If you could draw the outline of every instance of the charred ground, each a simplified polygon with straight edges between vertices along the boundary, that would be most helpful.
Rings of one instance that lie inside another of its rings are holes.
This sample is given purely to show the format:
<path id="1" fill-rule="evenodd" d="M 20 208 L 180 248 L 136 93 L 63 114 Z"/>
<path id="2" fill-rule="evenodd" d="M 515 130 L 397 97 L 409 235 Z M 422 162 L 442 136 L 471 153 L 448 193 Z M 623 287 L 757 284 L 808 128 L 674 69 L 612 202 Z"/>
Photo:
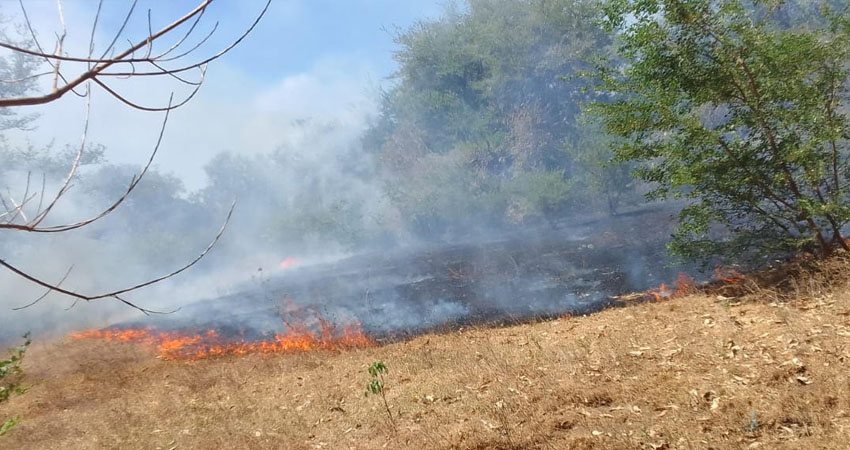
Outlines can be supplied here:
<path id="1" fill-rule="evenodd" d="M 194 303 L 173 314 L 117 324 L 119 328 L 155 327 L 161 330 L 211 330 L 240 339 L 261 339 L 287 330 L 289 321 L 303 321 L 306 310 L 311 321 L 318 318 L 339 324 L 357 323 L 368 334 L 382 341 L 401 339 L 435 330 L 450 330 L 461 326 L 508 323 L 571 314 L 584 314 L 620 304 L 614 297 L 625 293 L 646 290 L 674 280 L 679 272 L 686 271 L 698 279 L 708 277 L 694 266 L 673 265 L 663 247 L 673 225 L 673 216 L 668 208 L 641 210 L 613 217 L 602 217 L 582 222 L 563 223 L 461 244 L 427 244 L 402 250 L 368 253 L 328 263 L 289 269 L 277 275 L 236 288 L 235 293 Z"/>

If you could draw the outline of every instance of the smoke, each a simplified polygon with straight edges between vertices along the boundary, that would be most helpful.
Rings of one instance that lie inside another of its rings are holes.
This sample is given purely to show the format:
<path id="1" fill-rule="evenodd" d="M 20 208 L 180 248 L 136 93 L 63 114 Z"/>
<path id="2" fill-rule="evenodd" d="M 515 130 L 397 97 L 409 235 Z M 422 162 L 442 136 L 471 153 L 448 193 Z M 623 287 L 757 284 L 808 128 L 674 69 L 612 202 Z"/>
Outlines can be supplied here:
<path id="1" fill-rule="evenodd" d="M 55 283 L 73 266 L 62 287 L 72 291 L 93 294 L 131 286 L 171 271 L 194 258 L 214 236 L 234 198 L 238 202 L 227 232 L 211 254 L 185 275 L 127 296 L 129 300 L 149 309 L 172 311 L 200 298 L 222 295 L 236 282 L 277 271 L 282 260 L 293 257 L 301 266 L 338 258 L 351 251 L 353 242 L 367 234 L 377 235 L 386 207 L 379 186 L 356 174 L 372 172 L 368 159 L 356 158 L 356 139 L 365 122 L 349 111 L 346 117 L 316 119 L 308 118 L 286 121 L 287 138 L 274 152 L 251 154 L 221 153 L 206 166 L 211 182 L 205 189 L 187 193 L 179 179 L 154 169 L 124 204 L 113 214 L 92 225 L 67 233 L 40 235 L 6 232 L 0 242 L 7 260 L 46 281 Z M 4 312 L 0 338 L 8 338 L 28 331 L 61 333 L 81 327 L 102 326 L 112 322 L 138 316 L 138 312 L 110 298 L 90 303 L 78 302 L 69 311 L 65 311 L 74 301 L 53 293 L 35 305 L 19 311 L 9 311 L 40 296 L 44 290 L 6 271 L 0 279 L 0 307 Z M 91 164 L 74 183 L 75 187 L 58 202 L 45 225 L 73 222 L 94 215 L 118 197 L 138 168 L 125 165 Z M 44 170 L 44 159 L 33 159 L 18 168 L 6 167 L 2 179 L 17 197 L 29 175 L 41 191 L 39 172 Z M 58 190 L 62 181 L 60 169 L 48 174 L 47 195 Z M 61 168 L 62 159 L 50 162 Z M 35 208 L 27 208 L 31 216 Z"/>
<path id="2" fill-rule="evenodd" d="M 124 296 L 141 307 L 173 314 L 147 316 L 111 298 L 86 303 L 52 293 L 33 306 L 13 311 L 41 296 L 45 290 L 9 272 L 0 273 L 0 342 L 30 331 L 46 336 L 111 325 L 230 330 L 240 335 L 258 337 L 286 329 L 281 309 L 289 302 L 334 322 L 358 322 L 373 335 L 393 337 L 467 323 L 499 321 L 591 311 L 609 305 L 611 295 L 648 288 L 673 279 L 680 268 L 670 268 L 663 247 L 672 226 L 668 209 L 611 217 L 605 212 L 581 210 L 591 202 L 575 194 L 573 180 L 565 180 L 563 119 L 530 120 L 528 114 L 547 115 L 557 102 L 526 102 L 517 92 L 554 98 L 552 80 L 541 75 L 491 86 L 507 115 L 506 123 L 486 123 L 492 113 L 465 106 L 448 114 L 435 109 L 448 99 L 426 95 L 404 84 L 403 75 L 387 82 L 374 74 L 391 72 L 365 51 L 343 54 L 329 53 L 292 72 L 276 66 L 265 79 L 222 61 L 220 69 L 213 66 L 200 96 L 170 117 L 157 164 L 120 208 L 97 223 L 68 233 L 38 235 L 8 231 L 0 235 L 2 257 L 39 278 L 56 284 L 73 265 L 63 289 L 90 294 L 128 287 L 167 273 L 196 258 L 214 236 L 234 201 L 237 207 L 225 233 L 209 255 L 184 274 Z M 102 92 L 94 96 L 90 141 L 104 145 L 103 154 L 93 148 L 72 189 L 51 214 L 50 223 L 68 223 L 96 214 L 122 193 L 155 143 L 162 115 L 134 112 Z M 68 155 L 51 149 L 49 141 L 77 143 L 82 109 L 79 100 L 68 97 L 44 112 L 35 131 L 9 132 L 1 152 L 11 163 L 0 167 L 1 187 L 18 196 L 29 175 L 39 187 L 44 173 L 48 195 L 59 188 L 68 165 Z M 168 92 L 167 85 L 126 83 L 121 90 L 134 99 L 152 99 Z M 575 116 L 576 100 L 561 93 L 568 100 L 569 117 Z M 384 41 L 380 51 L 388 60 L 391 47 Z M 561 66 L 538 68 L 558 75 Z M 410 93 L 419 104 L 392 92 Z M 467 131 L 474 126 L 485 129 L 480 135 Z M 466 141 L 450 141 L 465 134 L 474 135 Z M 534 127 L 552 127 L 558 135 Z M 420 120 L 430 114 L 440 120 Z"/>
<path id="3" fill-rule="evenodd" d="M 210 254 L 184 275 L 127 295 L 127 299 L 145 308 L 169 312 L 201 299 L 232 293 L 235 284 L 252 287 L 252 281 L 280 271 L 280 262 L 291 257 L 300 267 L 340 259 L 354 250 L 357 243 L 384 241 L 399 232 L 377 179 L 369 178 L 376 171 L 372 160 L 360 152 L 359 139 L 376 110 L 377 93 L 368 94 L 368 70 L 361 67 L 356 77 L 339 59 L 321 62 L 309 72 L 285 78 L 267 94 L 254 100 L 253 115 L 228 131 L 246 136 L 239 151 L 221 151 L 204 166 L 206 186 L 191 191 L 174 175 L 154 167 L 125 203 L 108 217 L 82 229 L 53 236 L 8 232 L 0 237 L 5 259 L 43 280 L 56 283 L 73 266 L 63 288 L 90 295 L 130 286 L 167 273 L 193 259 L 212 240 L 234 200 L 237 208 L 225 234 Z M 5 271 L 0 286 L 0 308 L 3 318 L 0 340 L 27 332 L 61 334 L 74 329 L 103 326 L 118 321 L 143 318 L 139 312 L 108 298 L 87 304 L 54 293 L 24 310 L 11 311 L 41 296 L 44 289 Z M 73 222 L 96 214 L 117 198 L 140 168 L 135 164 L 110 164 L 110 147 L 88 150 L 73 189 L 58 202 L 45 225 Z M 2 169 L 3 188 L 19 196 L 29 176 L 40 192 L 41 175 L 46 176 L 46 196 L 57 191 L 69 166 L 73 149 L 36 148 L 35 152 L 9 143 L 4 153 L 11 162 Z M 161 151 L 166 154 L 175 148 L 173 136 L 197 126 L 190 120 L 169 123 Z M 156 125 L 147 135 L 138 134 L 152 148 Z M 98 138 L 95 127 L 91 137 Z"/>

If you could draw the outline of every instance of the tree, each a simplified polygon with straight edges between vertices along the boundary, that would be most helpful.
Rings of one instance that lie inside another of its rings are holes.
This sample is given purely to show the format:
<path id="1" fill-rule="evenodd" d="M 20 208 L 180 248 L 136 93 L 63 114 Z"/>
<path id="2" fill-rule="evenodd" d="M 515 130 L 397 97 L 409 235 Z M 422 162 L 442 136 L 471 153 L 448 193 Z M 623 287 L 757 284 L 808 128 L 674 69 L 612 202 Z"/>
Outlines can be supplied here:
<path id="1" fill-rule="evenodd" d="M 45 177 L 38 183 L 32 183 L 30 174 L 17 195 L 8 194 L 0 199 L 5 212 L 0 213 L 0 232 L 62 233 L 88 226 L 111 214 L 131 195 L 148 172 L 160 146 L 170 112 L 190 101 L 203 83 L 207 65 L 235 47 L 254 29 L 269 7 L 269 0 L 246 31 L 221 50 L 206 56 L 201 55 L 202 47 L 217 30 L 217 22 L 209 31 L 199 35 L 204 16 L 213 0 L 204 0 L 184 15 L 157 30 L 151 23 L 151 12 L 147 13 L 147 34 L 133 41 L 126 38 L 138 2 L 132 1 L 120 27 L 99 55 L 95 54 L 96 45 L 95 38 L 104 4 L 103 0 L 98 3 L 90 33 L 88 51 L 83 55 L 69 55 L 64 48 L 67 31 L 61 0 L 58 4 L 58 15 L 63 28 L 57 33 L 53 52 L 46 51 L 34 30 L 24 2 L 20 2 L 24 29 L 30 33 L 22 41 L 13 41 L 0 36 L 0 47 L 11 53 L 0 64 L 3 88 L 0 92 L 0 113 L 4 118 L 3 127 L 20 127 L 27 124 L 26 116 L 18 116 L 10 108 L 47 104 L 69 94 L 84 98 L 86 103 L 83 138 L 69 161 L 63 181 L 53 194 L 47 193 Z M 132 178 L 121 194 L 98 214 L 69 223 L 50 223 L 49 218 L 68 191 L 89 154 L 88 131 L 92 88 L 99 88 L 131 108 L 164 113 L 159 136 L 145 165 Z M 84 301 L 113 298 L 146 313 L 153 312 L 127 301 L 122 295 L 167 279 L 187 270 L 205 256 L 223 234 L 232 213 L 232 207 L 221 229 L 204 251 L 187 264 L 164 275 L 117 290 L 100 293 L 75 292 L 61 287 L 71 270 L 58 282 L 46 281 L 0 257 L 0 265 L 46 290 L 33 304 L 54 291 Z M 143 79 L 152 77 L 168 78 L 178 85 L 189 87 L 185 97 L 175 101 L 173 91 L 167 103 L 160 105 L 143 105 L 127 99 L 109 81 L 117 79 Z M 50 80 L 47 92 L 37 92 L 44 80 Z M 186 76 L 192 72 L 198 73 L 194 80 Z M 168 45 L 163 50 L 156 47 L 161 43 Z M 118 43 L 126 40 L 128 44 L 124 48 Z"/>
<path id="2" fill-rule="evenodd" d="M 614 216 L 622 205 L 633 205 L 641 202 L 641 197 L 636 187 L 637 181 L 632 175 L 633 165 L 629 163 L 612 161 L 614 156 L 610 149 L 611 138 L 596 124 L 584 124 L 569 141 L 565 142 L 567 153 L 578 169 L 573 177 L 579 185 L 577 190 L 589 205 L 600 198 L 604 198 L 609 213 Z"/>
<path id="3" fill-rule="evenodd" d="M 678 197 L 692 200 L 680 213 L 680 225 L 670 246 L 675 253 L 689 258 L 726 253 L 738 255 L 810 249 L 825 257 L 837 248 L 848 249 L 842 231 L 850 218 L 850 126 L 846 113 L 850 31 L 846 15 L 824 12 L 822 20 L 827 26 L 793 26 L 782 13 L 790 5 L 782 1 L 702 0 L 611 0 L 605 8 L 605 24 L 620 39 L 618 59 L 599 63 L 596 89 L 609 98 L 589 106 L 616 140 L 612 148 L 618 160 L 637 162 L 636 176 L 655 185 L 650 197 Z"/>
<path id="4" fill-rule="evenodd" d="M 565 147 L 584 132 L 578 122 L 581 102 L 592 99 L 594 93 L 582 90 L 585 80 L 572 76 L 589 67 L 584 59 L 610 43 L 610 36 L 595 22 L 600 0 L 466 0 L 461 7 L 447 9 L 439 19 L 420 23 L 397 35 L 398 84 L 385 94 L 381 116 L 363 143 L 375 155 L 387 184 L 390 198 L 414 230 L 433 234 L 454 228 L 463 232 L 483 223 L 499 227 L 559 217 L 592 208 L 606 209 L 605 195 L 582 190 L 601 188 L 601 183 L 584 183 L 586 162 L 579 163 Z"/>

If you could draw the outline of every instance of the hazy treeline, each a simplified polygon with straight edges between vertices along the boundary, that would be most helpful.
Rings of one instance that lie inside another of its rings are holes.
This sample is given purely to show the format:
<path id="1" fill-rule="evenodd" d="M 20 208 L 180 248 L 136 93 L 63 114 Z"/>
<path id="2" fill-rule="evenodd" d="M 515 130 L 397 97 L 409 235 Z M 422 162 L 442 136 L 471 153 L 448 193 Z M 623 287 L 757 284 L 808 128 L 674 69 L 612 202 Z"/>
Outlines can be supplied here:
<path id="1" fill-rule="evenodd" d="M 605 137 L 581 119 L 581 104 L 595 97 L 583 89 L 588 83 L 578 75 L 589 68 L 588 60 L 609 48 L 613 38 L 596 23 L 600 2 L 579 0 L 531 1 L 489 0 L 471 1 L 448 9 L 441 19 L 422 23 L 398 33 L 396 40 L 401 47 L 396 56 L 400 68 L 395 77 L 397 84 L 384 94 L 380 117 L 364 138 L 365 151 L 376 156 L 386 193 L 409 227 L 421 233 L 433 234 L 486 224 L 498 228 L 602 210 L 614 213 L 622 204 L 637 201 L 635 186 L 623 165 L 602 166 L 611 156 L 605 149 Z"/>

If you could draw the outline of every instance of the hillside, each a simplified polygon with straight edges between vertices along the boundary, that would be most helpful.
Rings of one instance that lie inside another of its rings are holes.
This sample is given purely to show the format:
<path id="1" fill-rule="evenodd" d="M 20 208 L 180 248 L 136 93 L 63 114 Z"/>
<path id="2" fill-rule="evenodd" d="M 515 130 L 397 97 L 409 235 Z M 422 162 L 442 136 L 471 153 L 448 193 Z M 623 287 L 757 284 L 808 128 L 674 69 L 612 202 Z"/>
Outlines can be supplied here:
<path id="1" fill-rule="evenodd" d="M 739 297 L 729 289 L 607 310 L 592 315 L 491 329 L 463 329 L 383 346 L 345 352 L 320 351 L 295 354 L 213 358 L 194 361 L 169 361 L 156 358 L 152 349 L 141 344 L 66 339 L 34 346 L 25 361 L 30 391 L 2 405 L 2 415 L 21 414 L 23 422 L 2 439 L 3 448 L 123 449 L 268 448 L 306 449 L 381 448 L 486 449 L 623 449 L 846 448 L 850 427 L 850 285 L 840 280 L 850 265 L 845 261 L 832 261 L 813 274 L 786 273 L 780 285 L 756 287 L 752 279 L 739 284 Z M 382 359 L 389 368 L 386 394 L 398 428 L 394 432 L 378 397 L 363 397 L 369 363 Z"/>

